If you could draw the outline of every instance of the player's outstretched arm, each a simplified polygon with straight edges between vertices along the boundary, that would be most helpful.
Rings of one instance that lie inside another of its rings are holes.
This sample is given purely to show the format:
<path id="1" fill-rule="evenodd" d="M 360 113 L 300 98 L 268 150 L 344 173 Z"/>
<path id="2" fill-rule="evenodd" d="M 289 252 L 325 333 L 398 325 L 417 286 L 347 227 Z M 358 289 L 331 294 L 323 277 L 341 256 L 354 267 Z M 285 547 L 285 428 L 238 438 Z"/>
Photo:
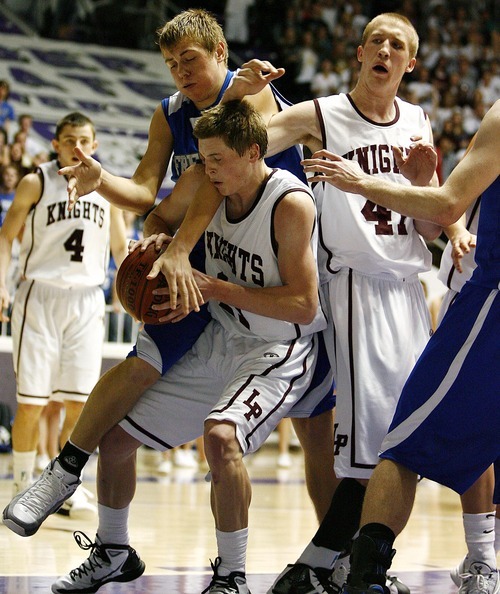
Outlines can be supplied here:
<path id="1" fill-rule="evenodd" d="M 72 208 L 75 202 L 82 196 L 96 190 L 112 204 L 120 208 L 134 212 L 140 215 L 144 214 L 154 206 L 155 199 L 165 176 L 172 151 L 173 141 L 171 132 L 160 104 L 151 119 L 147 149 L 131 179 L 113 175 L 107 171 L 93 158 L 85 156 L 79 148 L 75 148 L 75 154 L 80 161 L 77 165 L 62 168 L 59 173 L 68 177 L 68 185 L 69 207 Z"/>
<path id="2" fill-rule="evenodd" d="M 252 59 L 241 66 L 232 79 L 222 98 L 221 102 L 223 103 L 234 100 L 241 100 L 247 95 L 256 95 L 274 80 L 284 75 L 285 71 L 284 68 L 276 68 L 269 62 L 256 59 Z"/>
<path id="3" fill-rule="evenodd" d="M 364 173 L 356 162 L 350 161 L 325 150 L 317 151 L 311 158 L 303 161 L 305 171 L 314 174 L 311 181 L 325 181 L 334 185 L 343 191 L 360 194 L 375 203 L 415 219 L 428 220 L 443 226 L 447 226 L 457 221 L 467 208 L 500 174 L 500 162 L 498 155 L 500 148 L 500 101 L 498 99 L 482 120 L 474 146 L 452 172 L 441 188 L 429 187 L 404 186 L 386 181 Z"/>

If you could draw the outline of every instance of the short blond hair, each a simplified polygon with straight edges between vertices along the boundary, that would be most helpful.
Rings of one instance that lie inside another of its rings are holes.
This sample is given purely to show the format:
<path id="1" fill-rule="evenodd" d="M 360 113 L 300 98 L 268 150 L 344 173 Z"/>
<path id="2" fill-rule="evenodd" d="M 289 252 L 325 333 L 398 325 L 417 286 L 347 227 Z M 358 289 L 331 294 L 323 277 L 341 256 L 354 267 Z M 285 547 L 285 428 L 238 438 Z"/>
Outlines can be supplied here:
<path id="1" fill-rule="evenodd" d="M 406 26 L 409 31 L 409 51 L 410 59 L 415 58 L 417 54 L 419 45 L 419 36 L 414 26 L 408 18 L 398 13 L 389 12 L 380 14 L 373 18 L 366 26 L 363 32 L 361 44 L 364 47 L 369 37 L 381 20 L 386 20 L 395 22 L 400 25 Z"/>
<path id="2" fill-rule="evenodd" d="M 196 43 L 206 50 L 209 54 L 213 54 L 220 42 L 224 45 L 225 51 L 225 64 L 228 65 L 228 49 L 226 40 L 221 26 L 213 14 L 203 9 L 188 9 L 178 14 L 157 31 L 159 45 L 162 50 L 169 50 L 178 44 L 181 40 L 188 39 Z"/>

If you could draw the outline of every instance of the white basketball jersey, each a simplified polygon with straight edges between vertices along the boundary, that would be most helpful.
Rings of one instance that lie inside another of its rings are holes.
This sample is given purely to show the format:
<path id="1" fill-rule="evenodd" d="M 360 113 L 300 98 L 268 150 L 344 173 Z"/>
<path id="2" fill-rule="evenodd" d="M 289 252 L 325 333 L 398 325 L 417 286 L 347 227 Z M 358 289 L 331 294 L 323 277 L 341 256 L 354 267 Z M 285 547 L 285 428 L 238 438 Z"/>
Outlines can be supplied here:
<path id="1" fill-rule="evenodd" d="M 27 218 L 21 246 L 20 269 L 25 278 L 42 281 L 65 288 L 101 285 L 104 281 L 109 259 L 110 213 L 110 204 L 95 191 L 81 198 L 75 205 L 72 211 L 68 211 L 67 180 L 57 173 L 59 166 L 56 160 L 40 165 L 43 186 L 41 198 L 31 210 Z"/>
<path id="2" fill-rule="evenodd" d="M 474 247 L 470 252 L 465 254 L 461 260 L 462 273 L 460 273 L 454 268 L 452 257 L 452 247 L 450 242 L 448 242 L 443 252 L 438 274 L 438 278 L 450 289 L 454 291 L 459 292 L 467 281 L 471 278 L 473 272 L 477 265 L 474 258 L 475 254 Z M 466 227 L 472 234 L 477 235 L 480 207 L 480 197 L 470 205 L 465 214 L 466 218 L 465 223 Z"/>
<path id="3" fill-rule="evenodd" d="M 315 194 L 321 200 L 318 204 L 320 215 L 320 270 L 325 282 L 338 270 L 343 267 L 351 268 L 362 273 L 399 279 L 428 270 L 431 264 L 431 255 L 422 238 L 414 228 L 413 220 L 388 209 L 376 205 L 360 195 L 343 192 L 329 184 L 317 184 Z M 324 148 L 345 158 L 357 161 L 367 174 L 382 176 L 388 180 L 403 184 L 411 183 L 399 172 L 395 162 L 392 147 L 397 145 L 407 152 L 410 148 L 412 136 L 421 135 L 424 141 L 430 141 L 427 119 L 421 108 L 395 98 L 396 116 L 392 122 L 381 124 L 369 120 L 358 111 L 348 95 L 341 94 L 315 99 L 323 137 Z"/>
<path id="4" fill-rule="evenodd" d="M 279 202 L 286 194 L 296 191 L 304 192 L 314 200 L 310 189 L 292 174 L 284 170 L 274 170 L 263 184 L 261 191 L 250 211 L 243 217 L 236 220 L 229 220 L 226 214 L 225 200 L 220 206 L 205 233 L 206 251 L 206 274 L 244 286 L 259 288 L 283 285 L 278 266 L 277 247 L 274 231 L 274 211 Z M 289 340 L 321 330 L 326 327 L 326 319 L 319 305 L 314 322 L 308 325 L 301 325 L 256 314 L 220 303 L 210 301 L 211 314 L 225 327 L 228 332 L 259 337 L 265 340 Z M 317 225 L 316 224 L 311 242 L 315 258 L 317 250 Z"/>

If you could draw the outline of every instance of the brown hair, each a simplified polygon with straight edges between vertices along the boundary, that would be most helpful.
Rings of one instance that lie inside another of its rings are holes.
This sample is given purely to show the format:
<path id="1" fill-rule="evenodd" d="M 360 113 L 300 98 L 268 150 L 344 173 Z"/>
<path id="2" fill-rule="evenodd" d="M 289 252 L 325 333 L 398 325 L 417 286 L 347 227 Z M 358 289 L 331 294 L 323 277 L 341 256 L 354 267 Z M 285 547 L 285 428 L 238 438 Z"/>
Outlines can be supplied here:
<path id="1" fill-rule="evenodd" d="M 214 138 L 212 137 L 222 138 L 227 146 L 242 156 L 253 144 L 258 144 L 260 148 L 260 158 L 262 159 L 267 151 L 268 142 L 267 129 L 261 114 L 249 102 L 236 100 L 221 104 L 203 112 L 202 116 L 195 123 L 193 131 L 196 138 L 201 139 Z"/>
<path id="2" fill-rule="evenodd" d="M 213 14 L 203 9 L 188 9 L 178 14 L 157 31 L 159 47 L 163 50 L 168 50 L 178 44 L 181 40 L 188 39 L 198 44 L 210 54 L 214 53 L 219 43 L 223 43 L 225 50 L 225 62 L 227 67 L 228 57 L 227 43 L 221 26 L 217 21 Z"/>

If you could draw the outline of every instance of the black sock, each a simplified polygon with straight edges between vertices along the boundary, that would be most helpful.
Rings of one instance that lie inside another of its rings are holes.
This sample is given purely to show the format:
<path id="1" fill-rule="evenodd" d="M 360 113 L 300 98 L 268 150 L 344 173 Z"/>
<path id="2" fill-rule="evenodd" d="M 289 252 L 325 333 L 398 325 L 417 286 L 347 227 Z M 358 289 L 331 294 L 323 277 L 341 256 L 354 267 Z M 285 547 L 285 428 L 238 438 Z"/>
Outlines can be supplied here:
<path id="1" fill-rule="evenodd" d="M 366 488 L 356 480 L 351 478 L 345 478 L 339 484 L 333 496 L 330 507 L 325 517 L 321 523 L 312 541 L 314 545 L 324 547 L 334 551 L 342 551 L 349 548 L 351 540 L 359 528 L 362 507 Z"/>
<path id="2" fill-rule="evenodd" d="M 383 524 L 377 523 L 370 523 L 362 527 L 359 534 L 364 534 L 376 541 L 379 540 L 386 541 L 391 548 L 395 540 L 395 535 L 393 531 L 387 526 Z"/>
<path id="3" fill-rule="evenodd" d="M 64 470 L 79 477 L 90 457 L 90 454 L 80 449 L 69 441 L 63 446 L 63 447 L 58 457 L 57 458 Z"/>

